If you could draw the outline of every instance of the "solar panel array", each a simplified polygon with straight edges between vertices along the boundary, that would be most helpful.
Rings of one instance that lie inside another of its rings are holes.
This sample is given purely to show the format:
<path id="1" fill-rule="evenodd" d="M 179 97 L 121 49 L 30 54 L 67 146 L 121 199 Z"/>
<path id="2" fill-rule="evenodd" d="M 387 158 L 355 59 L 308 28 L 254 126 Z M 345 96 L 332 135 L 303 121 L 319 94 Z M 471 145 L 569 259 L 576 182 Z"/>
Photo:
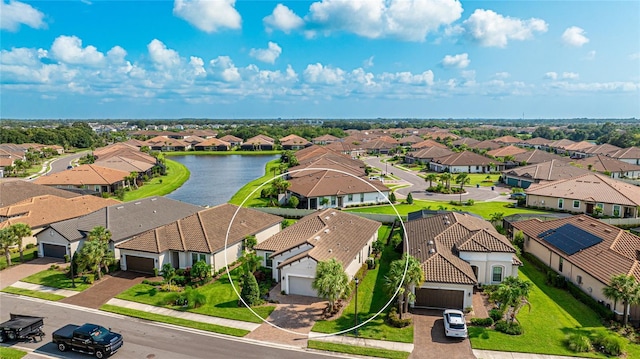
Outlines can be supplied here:
<path id="1" fill-rule="evenodd" d="M 566 224 L 555 229 L 548 230 L 539 234 L 538 238 L 543 239 L 563 252 L 569 255 L 574 254 L 582 250 L 602 242 L 602 239 L 582 229 L 571 224 Z"/>

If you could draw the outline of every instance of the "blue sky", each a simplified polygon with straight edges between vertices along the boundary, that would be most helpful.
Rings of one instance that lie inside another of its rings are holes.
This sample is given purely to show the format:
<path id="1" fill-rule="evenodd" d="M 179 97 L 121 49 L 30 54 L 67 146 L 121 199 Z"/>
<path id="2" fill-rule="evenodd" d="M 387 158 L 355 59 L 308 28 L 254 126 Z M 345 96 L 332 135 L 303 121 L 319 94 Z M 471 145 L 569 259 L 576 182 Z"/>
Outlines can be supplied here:
<path id="1" fill-rule="evenodd" d="M 640 1 L 466 1 L 444 0 L 373 0 L 265 1 L 218 0 L 134 1 L 24 1 L 0 0 L 0 117 L 5 118 L 64 118 L 75 119 L 116 118 L 523 118 L 640 118 Z"/>

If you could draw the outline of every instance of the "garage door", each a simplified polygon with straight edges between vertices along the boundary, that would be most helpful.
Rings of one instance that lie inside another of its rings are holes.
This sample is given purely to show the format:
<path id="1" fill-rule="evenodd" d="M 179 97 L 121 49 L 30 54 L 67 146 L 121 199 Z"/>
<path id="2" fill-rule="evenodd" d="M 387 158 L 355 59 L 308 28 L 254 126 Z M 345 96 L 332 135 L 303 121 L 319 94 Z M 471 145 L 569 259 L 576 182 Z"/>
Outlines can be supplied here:
<path id="1" fill-rule="evenodd" d="M 131 271 L 147 273 L 153 273 L 154 265 L 154 259 L 152 258 L 141 257 L 128 255 L 126 257 L 126 267 L 128 271 Z"/>
<path id="2" fill-rule="evenodd" d="M 415 306 L 420 307 L 444 308 L 457 309 L 462 310 L 464 305 L 464 291 L 456 290 L 433 289 L 423 288 L 416 288 L 416 295 Z"/>
<path id="3" fill-rule="evenodd" d="M 42 246 L 43 250 L 43 254 L 45 257 L 64 258 L 64 257 L 66 253 L 66 246 L 62 245 L 59 245 L 43 243 Z"/>
<path id="4" fill-rule="evenodd" d="M 308 278 L 293 276 L 288 276 L 289 284 L 289 294 L 294 294 L 306 296 L 317 297 L 317 293 L 313 288 L 312 290 L 311 284 L 314 278 Z"/>

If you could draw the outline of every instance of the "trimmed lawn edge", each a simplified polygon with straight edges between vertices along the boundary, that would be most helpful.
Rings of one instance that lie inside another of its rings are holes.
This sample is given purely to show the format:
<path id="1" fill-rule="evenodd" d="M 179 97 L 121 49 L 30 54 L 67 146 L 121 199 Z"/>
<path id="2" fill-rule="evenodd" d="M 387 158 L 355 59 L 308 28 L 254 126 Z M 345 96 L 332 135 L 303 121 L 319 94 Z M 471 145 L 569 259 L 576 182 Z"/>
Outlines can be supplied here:
<path id="1" fill-rule="evenodd" d="M 0 358 L 13 359 L 18 359 L 22 358 L 27 355 L 27 352 L 20 350 L 15 349 L 6 347 L 0 347 Z"/>
<path id="2" fill-rule="evenodd" d="M 125 192 L 124 201 L 128 202 L 143 198 L 155 196 L 163 196 L 173 192 L 182 186 L 190 177 L 190 172 L 186 166 L 176 161 L 165 159 L 167 167 L 170 171 L 167 175 L 153 178 L 149 181 L 135 190 Z"/>
<path id="3" fill-rule="evenodd" d="M 75 282 L 76 286 L 75 289 L 72 285 L 73 282 L 62 272 L 56 269 L 46 269 L 42 271 L 22 279 L 21 281 L 28 283 L 41 285 L 54 288 L 63 289 L 74 291 L 81 292 L 91 287 L 89 284 L 83 283 L 81 279 L 76 278 Z"/>
<path id="4" fill-rule="evenodd" d="M 123 315 L 147 320 L 152 321 L 159 322 L 201 330 L 239 337 L 243 337 L 250 333 L 250 331 L 222 326 L 213 324 L 197 322 L 179 318 L 151 313 L 132 309 L 126 308 L 105 304 L 100 307 L 99 310 Z"/>
<path id="5" fill-rule="evenodd" d="M 367 347 L 354 346 L 313 340 L 308 340 L 308 348 L 313 349 L 335 352 L 358 355 L 394 359 L 405 359 L 409 357 L 410 353 L 401 351 L 396 351 L 392 350 Z"/>
<path id="6" fill-rule="evenodd" d="M 12 294 L 32 297 L 46 300 L 51 301 L 58 301 L 66 297 L 60 295 L 42 292 L 26 289 L 13 287 L 9 286 L 1 290 L 3 292 Z"/>

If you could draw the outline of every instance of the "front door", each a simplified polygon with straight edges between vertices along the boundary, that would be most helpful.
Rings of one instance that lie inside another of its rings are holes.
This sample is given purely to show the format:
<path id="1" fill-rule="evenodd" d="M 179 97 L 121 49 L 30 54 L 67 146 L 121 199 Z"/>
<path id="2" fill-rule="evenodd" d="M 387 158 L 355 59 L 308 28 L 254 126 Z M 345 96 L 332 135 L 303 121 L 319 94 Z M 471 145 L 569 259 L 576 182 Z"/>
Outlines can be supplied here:
<path id="1" fill-rule="evenodd" d="M 338 199 L 338 207 L 342 208 L 343 206 L 344 197 L 343 196 L 339 196 Z"/>
<path id="2" fill-rule="evenodd" d="M 172 252 L 172 264 L 175 269 L 176 269 L 180 268 L 179 264 L 179 252 Z"/>
<path id="3" fill-rule="evenodd" d="M 586 206 L 586 212 L 589 214 L 593 214 L 594 206 L 595 205 L 591 203 L 587 203 Z"/>

